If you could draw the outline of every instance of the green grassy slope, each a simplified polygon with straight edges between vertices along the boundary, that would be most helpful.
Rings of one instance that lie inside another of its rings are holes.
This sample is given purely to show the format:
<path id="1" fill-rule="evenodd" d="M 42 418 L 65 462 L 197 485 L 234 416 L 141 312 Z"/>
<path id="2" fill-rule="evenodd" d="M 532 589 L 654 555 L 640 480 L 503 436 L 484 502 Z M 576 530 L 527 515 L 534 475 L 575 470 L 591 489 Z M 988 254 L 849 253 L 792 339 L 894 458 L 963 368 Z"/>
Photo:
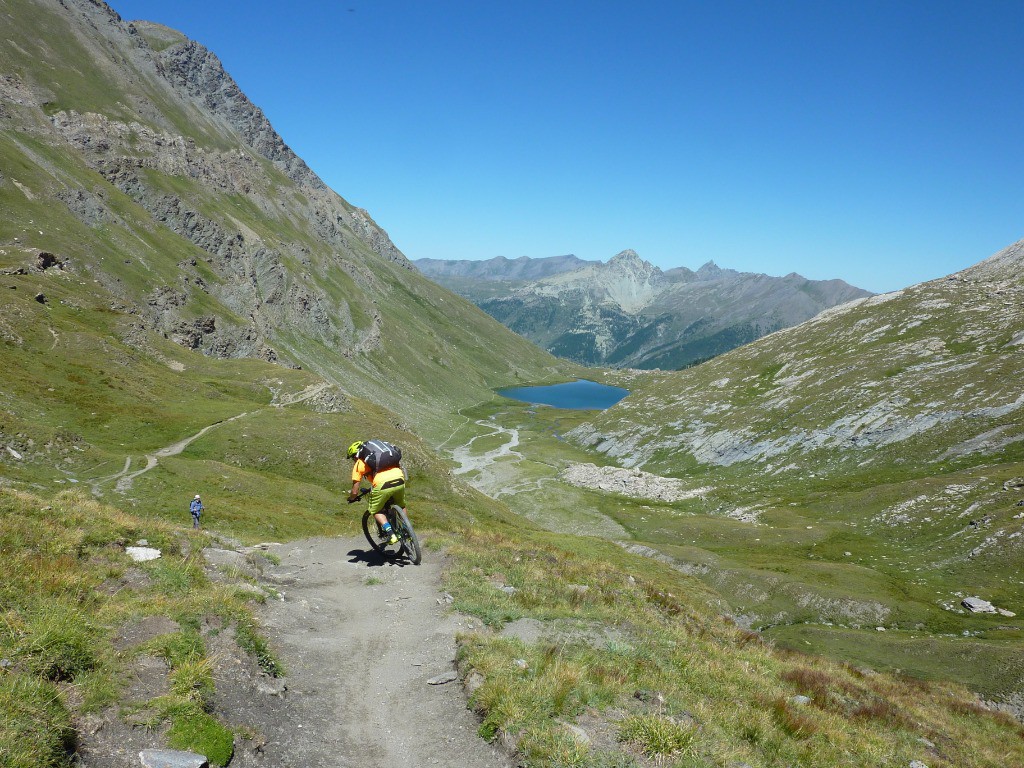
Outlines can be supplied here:
<path id="1" fill-rule="evenodd" d="M 937 767 L 1014 765 L 1024 757 L 1020 724 L 975 705 L 964 691 L 773 650 L 756 636 L 714 616 L 713 595 L 670 567 L 632 556 L 605 542 L 563 538 L 509 524 L 501 505 L 431 472 L 432 481 L 416 484 L 417 522 L 431 552 L 444 545 L 455 558 L 446 584 L 461 611 L 477 617 L 489 628 L 463 636 L 460 663 L 464 675 L 476 681 L 472 701 L 483 717 L 480 734 L 514 744 L 529 766 L 749 765 L 758 767 L 903 764 L 917 759 Z M 229 627 L 269 674 L 287 673 L 287 664 L 252 633 L 251 593 L 209 579 L 191 552 L 211 542 L 208 534 L 160 519 L 148 509 L 132 516 L 71 490 L 51 498 L 0 488 L 0 566 L 4 612 L 0 632 L 0 655 L 8 662 L 0 678 L 0 759 L 16 768 L 68 766 L 76 725 L 120 700 L 137 657 L 148 654 L 167 664 L 168 691 L 121 709 L 128 722 L 166 732 L 172 746 L 206 753 L 216 766 L 230 761 L 233 743 L 260 735 L 225 726 L 214 707 L 209 646 L 218 627 Z M 210 496 L 209 522 L 258 539 L 283 539 L 312 530 L 286 506 L 250 503 L 248 517 L 225 520 L 220 489 Z M 129 652 L 115 638 L 151 618 L 163 618 L 163 632 Z M 141 539 L 163 551 L 162 559 L 136 566 L 123 548 Z M 294 456 L 273 477 L 274 483 L 308 483 L 302 456 Z M 233 436 L 224 434 L 219 447 L 208 445 L 192 460 L 231 463 Z M 492 631 L 530 620 L 546 634 L 536 643 Z M 266 412 L 268 430 L 280 414 L 284 433 L 302 409 Z M 352 529 L 340 518 L 327 516 L 319 528 L 325 533 Z M 595 738 L 588 745 L 565 724 L 575 721 Z M 446 512 L 431 519 L 430 507 L 441 502 Z"/>
<path id="2" fill-rule="evenodd" d="M 696 499 L 672 504 L 605 504 L 611 515 L 637 539 L 653 545 L 723 593 L 736 617 L 791 646 L 904 669 L 929 677 L 963 680 L 999 698 L 1013 698 L 1024 686 L 1020 617 L 970 614 L 959 604 L 965 596 L 980 596 L 1015 614 L 1024 609 L 1024 586 L 1019 573 L 1024 537 L 1023 492 L 1014 481 L 1024 474 L 1024 433 L 1021 428 L 1024 319 L 1019 244 L 975 268 L 951 277 L 841 307 L 794 329 L 785 330 L 688 371 L 638 380 L 633 397 L 568 434 L 578 444 L 598 449 L 608 460 L 683 479 L 689 487 L 704 489 Z"/>

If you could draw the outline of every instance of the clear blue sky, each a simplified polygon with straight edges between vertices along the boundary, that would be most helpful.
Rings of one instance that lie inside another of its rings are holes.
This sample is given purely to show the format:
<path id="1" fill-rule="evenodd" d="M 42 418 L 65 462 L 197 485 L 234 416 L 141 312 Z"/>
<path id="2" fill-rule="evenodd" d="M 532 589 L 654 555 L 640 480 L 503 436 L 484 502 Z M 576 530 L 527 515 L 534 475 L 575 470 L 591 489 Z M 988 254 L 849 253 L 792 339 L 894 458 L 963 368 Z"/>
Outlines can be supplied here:
<path id="1" fill-rule="evenodd" d="M 874 291 L 892 290 L 967 267 L 1024 236 L 1024 45 L 1024 3 L 1013 1 L 727 2 L 563 0 L 362 0 L 223 3 L 193 0 L 113 0 L 112 5 L 126 19 L 142 18 L 172 26 L 210 48 L 293 149 L 340 195 L 369 211 L 409 258 L 543 257 L 564 254 L 603 260 L 628 247 L 662 268 L 717 262 L 720 266 L 779 275 L 794 271 L 815 279 L 838 277 Z"/>

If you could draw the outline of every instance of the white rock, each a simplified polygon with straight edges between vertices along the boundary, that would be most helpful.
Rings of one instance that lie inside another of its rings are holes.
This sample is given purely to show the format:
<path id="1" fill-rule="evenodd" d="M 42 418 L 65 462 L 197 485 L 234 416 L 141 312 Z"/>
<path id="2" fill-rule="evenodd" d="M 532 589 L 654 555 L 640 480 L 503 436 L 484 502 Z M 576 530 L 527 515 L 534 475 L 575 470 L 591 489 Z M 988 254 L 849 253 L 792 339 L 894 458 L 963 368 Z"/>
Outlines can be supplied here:
<path id="1" fill-rule="evenodd" d="M 161 553 L 158 549 L 147 547 L 127 547 L 126 552 L 131 559 L 136 562 L 143 562 L 153 560 L 161 557 Z"/>
<path id="2" fill-rule="evenodd" d="M 584 729 L 574 724 L 563 721 L 558 721 L 560 726 L 569 734 L 578 745 L 584 746 L 588 746 L 592 743 L 592 739 Z"/>
<path id="3" fill-rule="evenodd" d="M 10 446 L 6 446 L 6 449 L 11 456 L 18 460 L 22 460 L 22 455 L 17 451 Z"/>
<path id="4" fill-rule="evenodd" d="M 996 613 L 997 609 L 989 602 L 977 597 L 967 597 L 960 603 L 972 613 Z"/>
<path id="5" fill-rule="evenodd" d="M 478 672 L 473 670 L 466 679 L 464 685 L 464 689 L 467 697 L 470 697 L 486 682 L 484 677 Z"/>

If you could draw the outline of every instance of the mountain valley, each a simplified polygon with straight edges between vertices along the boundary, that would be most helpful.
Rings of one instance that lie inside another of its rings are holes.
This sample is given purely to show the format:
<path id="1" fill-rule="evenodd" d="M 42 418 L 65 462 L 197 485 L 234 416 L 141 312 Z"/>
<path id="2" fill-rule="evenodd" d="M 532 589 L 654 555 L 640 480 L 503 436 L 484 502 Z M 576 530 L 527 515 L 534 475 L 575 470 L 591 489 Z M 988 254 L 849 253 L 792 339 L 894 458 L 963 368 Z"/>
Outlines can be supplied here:
<path id="1" fill-rule="evenodd" d="M 1022 346 L 1021 275 L 1023 246 L 1019 243 L 964 272 L 897 292 L 848 303 L 701 365 L 676 373 L 634 373 L 626 384 L 632 396 L 595 416 L 545 416 L 535 409 L 509 406 L 498 424 L 520 424 L 538 435 L 548 460 L 530 470 L 535 484 L 521 496 L 534 520 L 565 531 L 593 530 L 670 563 L 701 579 L 725 598 L 736 621 L 794 648 L 811 647 L 875 665 L 884 662 L 928 676 L 956 675 L 965 682 L 997 659 L 998 677 L 989 679 L 1006 702 L 1019 700 L 1019 675 L 1024 666 L 1016 617 L 1024 593 L 1018 567 L 1024 545 L 1024 434 L 1020 427 Z M 984 618 L 970 614 L 961 601 L 979 593 L 1004 611 Z M 925 655 L 895 650 L 894 633 L 903 633 L 906 642 L 929 638 Z M 555 514 L 543 503 L 554 486 L 572 512 Z M 602 464 L 634 469 L 634 475 L 610 473 Z M 646 488 L 644 502 L 633 502 L 634 488 Z"/>
<path id="2" fill-rule="evenodd" d="M 497 320 L 557 356 L 587 365 L 676 369 L 705 360 L 782 328 L 793 326 L 830 307 L 871 294 L 838 280 L 814 281 L 792 274 L 780 278 L 720 268 L 710 261 L 695 272 L 684 267 L 663 271 L 626 249 L 605 263 L 583 261 L 572 256 L 537 259 L 494 259 L 478 262 L 420 259 L 413 264 L 438 283 L 470 299 Z"/>

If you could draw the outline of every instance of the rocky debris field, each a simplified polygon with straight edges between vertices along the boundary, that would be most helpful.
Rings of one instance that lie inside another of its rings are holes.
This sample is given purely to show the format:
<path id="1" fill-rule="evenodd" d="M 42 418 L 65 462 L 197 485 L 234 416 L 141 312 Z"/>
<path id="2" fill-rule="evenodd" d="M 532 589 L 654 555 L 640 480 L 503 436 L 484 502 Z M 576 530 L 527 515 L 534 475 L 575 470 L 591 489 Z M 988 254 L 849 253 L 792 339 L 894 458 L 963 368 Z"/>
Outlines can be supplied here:
<path id="1" fill-rule="evenodd" d="M 671 502 L 701 497 L 713 489 L 706 487 L 693 489 L 679 479 L 663 477 L 634 468 L 628 469 L 611 466 L 599 466 L 588 463 L 574 463 L 562 470 L 557 477 L 574 486 L 616 493 L 629 497 Z"/>

